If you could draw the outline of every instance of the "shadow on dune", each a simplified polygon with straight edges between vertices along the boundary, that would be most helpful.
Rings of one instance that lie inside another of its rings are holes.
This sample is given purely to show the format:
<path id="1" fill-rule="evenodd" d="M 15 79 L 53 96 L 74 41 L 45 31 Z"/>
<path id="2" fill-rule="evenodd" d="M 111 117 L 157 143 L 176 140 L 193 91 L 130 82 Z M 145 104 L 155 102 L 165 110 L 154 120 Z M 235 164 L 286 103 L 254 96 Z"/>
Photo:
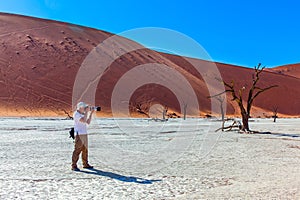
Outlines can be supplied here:
<path id="1" fill-rule="evenodd" d="M 152 180 L 140 178 L 139 177 L 127 176 L 122 175 L 111 172 L 102 171 L 97 169 L 91 169 L 89 170 L 81 170 L 80 172 L 88 174 L 96 175 L 111 178 L 119 181 L 126 182 L 131 182 L 141 184 L 151 184 L 155 182 L 159 182 L 163 180 Z"/>

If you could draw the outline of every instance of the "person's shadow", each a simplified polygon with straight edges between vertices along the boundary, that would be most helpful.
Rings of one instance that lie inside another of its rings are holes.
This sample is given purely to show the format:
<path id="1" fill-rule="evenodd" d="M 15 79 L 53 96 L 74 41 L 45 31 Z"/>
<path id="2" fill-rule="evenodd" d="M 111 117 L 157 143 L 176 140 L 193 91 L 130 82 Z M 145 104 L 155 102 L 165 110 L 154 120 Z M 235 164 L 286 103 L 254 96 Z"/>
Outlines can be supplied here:
<path id="1" fill-rule="evenodd" d="M 151 183 L 156 182 L 163 181 L 159 179 L 157 180 L 153 180 L 145 179 L 137 177 L 131 176 L 126 176 L 118 174 L 112 172 L 108 172 L 96 169 L 91 169 L 87 170 L 81 170 L 80 172 L 88 174 L 91 174 L 106 177 L 110 178 L 124 182 L 131 182 L 141 184 L 153 184 Z"/>

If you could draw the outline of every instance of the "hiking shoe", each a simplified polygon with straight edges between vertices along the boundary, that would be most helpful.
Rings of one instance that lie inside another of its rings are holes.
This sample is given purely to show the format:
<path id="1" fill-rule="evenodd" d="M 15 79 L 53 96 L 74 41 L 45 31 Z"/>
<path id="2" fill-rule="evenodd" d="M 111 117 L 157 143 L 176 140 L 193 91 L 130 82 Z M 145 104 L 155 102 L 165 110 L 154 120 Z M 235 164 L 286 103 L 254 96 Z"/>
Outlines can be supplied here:
<path id="1" fill-rule="evenodd" d="M 77 167 L 73 167 L 72 170 L 72 171 L 76 171 L 77 172 L 81 170 Z"/>
<path id="2" fill-rule="evenodd" d="M 88 165 L 83 166 L 83 168 L 88 169 L 93 169 L 94 167 L 88 164 Z"/>

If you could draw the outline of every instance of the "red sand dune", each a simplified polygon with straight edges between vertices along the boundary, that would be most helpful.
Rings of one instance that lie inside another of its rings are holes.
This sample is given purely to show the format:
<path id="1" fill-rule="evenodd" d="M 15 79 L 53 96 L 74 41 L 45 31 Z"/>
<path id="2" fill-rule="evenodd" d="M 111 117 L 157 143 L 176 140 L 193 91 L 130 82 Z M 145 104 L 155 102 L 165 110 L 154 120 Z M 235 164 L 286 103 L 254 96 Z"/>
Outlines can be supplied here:
<path id="1" fill-rule="evenodd" d="M 101 42 L 112 35 L 106 32 L 65 23 L 7 14 L 0 14 L 0 116 L 64 116 L 72 111 L 72 90 L 76 75 L 81 64 L 90 51 Z M 197 96 L 201 115 L 209 114 L 211 110 L 211 102 L 207 97 L 209 93 L 203 78 L 186 59 L 179 56 L 166 54 L 147 49 L 142 49 L 125 54 L 114 61 L 99 81 L 96 94 L 96 104 L 102 106 L 102 111 L 98 116 L 111 116 L 111 100 L 112 92 L 118 80 L 129 70 L 139 65 L 151 62 L 164 64 L 181 73 L 191 85 Z M 280 85 L 258 97 L 254 104 L 252 116 L 271 116 L 273 106 L 278 106 L 281 116 L 300 116 L 300 90 L 299 67 L 290 66 L 266 71 L 263 75 L 259 86 Z M 140 105 L 143 110 L 148 111 L 150 105 L 159 104 L 168 106 L 169 111 L 181 116 L 180 103 L 172 91 L 162 85 L 154 84 L 140 86 L 131 96 L 129 104 L 134 105 Z M 249 87 L 251 83 L 252 69 L 245 68 L 226 64 L 216 63 L 222 76 L 225 81 L 235 80 L 237 87 Z M 227 115 L 239 115 L 235 102 L 227 98 Z M 132 116 L 145 116 L 132 107 L 130 107 Z M 210 63 L 206 61 L 193 59 L 199 66 L 205 66 Z M 177 80 L 168 77 L 173 84 L 177 85 Z M 278 73 L 281 69 L 284 72 Z"/>
<path id="2" fill-rule="evenodd" d="M 291 76 L 298 78 L 300 78 L 300 65 L 299 63 L 297 64 L 286 65 L 274 68 L 272 70 L 275 72 L 286 75 Z"/>

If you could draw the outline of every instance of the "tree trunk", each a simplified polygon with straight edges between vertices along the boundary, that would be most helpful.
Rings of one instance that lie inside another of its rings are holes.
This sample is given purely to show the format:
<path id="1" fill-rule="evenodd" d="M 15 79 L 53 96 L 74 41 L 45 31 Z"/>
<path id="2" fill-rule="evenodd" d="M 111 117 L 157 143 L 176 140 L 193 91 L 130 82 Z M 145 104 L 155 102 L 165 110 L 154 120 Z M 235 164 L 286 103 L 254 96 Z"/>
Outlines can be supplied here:
<path id="1" fill-rule="evenodd" d="M 242 120 L 243 126 L 242 130 L 245 131 L 250 131 L 249 126 L 249 122 L 248 124 L 249 118 L 249 114 L 243 113 L 242 114 Z"/>
<path id="2" fill-rule="evenodd" d="M 162 117 L 165 121 L 166 112 L 166 109 L 163 109 L 162 116 Z"/>
<path id="3" fill-rule="evenodd" d="M 223 102 L 221 102 L 220 107 L 222 119 L 222 131 L 224 131 L 225 117 L 223 105 Z"/>
<path id="4" fill-rule="evenodd" d="M 187 104 L 184 104 L 184 115 L 183 119 L 186 120 L 186 116 L 187 108 Z"/>

